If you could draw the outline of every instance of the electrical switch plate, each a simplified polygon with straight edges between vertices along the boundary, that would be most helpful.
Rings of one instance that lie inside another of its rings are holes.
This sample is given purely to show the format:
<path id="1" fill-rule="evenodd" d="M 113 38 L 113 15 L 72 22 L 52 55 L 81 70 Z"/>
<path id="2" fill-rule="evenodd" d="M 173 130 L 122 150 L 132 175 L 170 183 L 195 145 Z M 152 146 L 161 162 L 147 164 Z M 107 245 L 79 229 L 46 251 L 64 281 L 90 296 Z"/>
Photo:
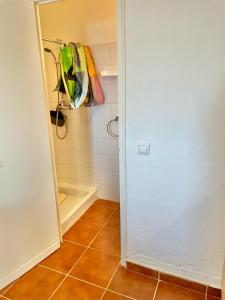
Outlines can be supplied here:
<path id="1" fill-rule="evenodd" d="M 146 142 L 139 141 L 138 143 L 137 141 L 137 154 L 140 155 L 144 155 L 149 156 L 150 154 L 150 144 Z"/>

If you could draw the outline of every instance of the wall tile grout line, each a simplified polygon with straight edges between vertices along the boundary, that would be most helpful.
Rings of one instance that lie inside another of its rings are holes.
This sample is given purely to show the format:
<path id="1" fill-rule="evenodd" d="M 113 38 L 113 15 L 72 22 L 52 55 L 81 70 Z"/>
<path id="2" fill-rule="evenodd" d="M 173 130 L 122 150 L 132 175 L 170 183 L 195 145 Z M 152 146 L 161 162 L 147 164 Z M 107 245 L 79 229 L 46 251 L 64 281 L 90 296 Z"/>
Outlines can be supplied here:
<path id="1" fill-rule="evenodd" d="M 116 211 L 118 209 L 113 209 L 113 211 L 110 215 L 107 220 L 98 231 L 86 248 L 85 250 L 78 259 L 66 275 L 60 283 L 56 288 L 48 299 L 49 300 L 53 299 L 52 298 L 56 293 L 60 287 L 64 282 L 67 278 L 73 278 L 71 277 L 73 276 L 69 275 L 79 262 L 83 256 L 88 250 L 90 246 L 96 238 L 103 230 L 109 221 Z"/>

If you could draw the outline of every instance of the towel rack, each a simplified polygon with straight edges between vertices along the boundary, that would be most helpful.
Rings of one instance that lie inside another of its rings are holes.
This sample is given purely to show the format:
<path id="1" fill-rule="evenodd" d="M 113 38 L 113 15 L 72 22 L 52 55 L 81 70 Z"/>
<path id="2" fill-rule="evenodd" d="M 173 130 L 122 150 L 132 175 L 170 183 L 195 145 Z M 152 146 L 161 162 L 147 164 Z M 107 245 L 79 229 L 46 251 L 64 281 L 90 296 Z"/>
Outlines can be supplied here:
<path id="1" fill-rule="evenodd" d="M 108 122 L 107 127 L 107 131 L 109 135 L 113 137 L 117 137 L 117 138 L 120 136 L 116 134 L 112 132 L 112 131 L 111 127 L 112 123 L 117 122 L 119 121 L 119 117 L 117 115 L 115 118 Z"/>

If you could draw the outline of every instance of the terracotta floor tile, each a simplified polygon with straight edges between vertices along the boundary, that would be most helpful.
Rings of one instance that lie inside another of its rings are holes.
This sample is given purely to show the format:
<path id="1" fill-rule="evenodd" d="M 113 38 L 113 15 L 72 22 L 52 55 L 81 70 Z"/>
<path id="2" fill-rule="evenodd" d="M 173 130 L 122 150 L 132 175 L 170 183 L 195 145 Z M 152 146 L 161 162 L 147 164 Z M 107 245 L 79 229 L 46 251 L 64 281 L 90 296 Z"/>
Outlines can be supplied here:
<path id="1" fill-rule="evenodd" d="M 95 223 L 99 225 L 104 225 L 111 215 L 114 210 L 115 209 L 112 209 L 107 207 L 92 205 L 87 211 L 81 218 L 80 220 L 82 221 Z"/>
<path id="2" fill-rule="evenodd" d="M 156 295 L 155 300 L 205 300 L 205 295 L 200 293 L 196 292 L 180 287 L 164 282 L 160 282 L 159 285 Z"/>
<path id="3" fill-rule="evenodd" d="M 59 288 L 55 294 L 52 298 L 52 299 L 57 300 L 100 300 L 101 297 L 104 291 L 103 289 L 97 287 L 72 278 L 67 278 Z"/>
<path id="4" fill-rule="evenodd" d="M 116 211 L 112 216 L 108 222 L 106 226 L 108 227 L 109 226 L 120 228 L 120 215 L 119 211 Z"/>
<path id="5" fill-rule="evenodd" d="M 109 282 L 118 265 L 120 258 L 116 256 L 109 254 L 104 253 L 96 250 L 88 249 L 85 253 L 81 258 L 79 262 L 73 270 L 72 269 L 71 275 L 89 282 L 103 287 L 105 288 Z"/>
<path id="6" fill-rule="evenodd" d="M 62 274 L 49 270 L 40 266 L 37 266 L 27 273 L 18 279 L 10 289 L 6 292 L 4 296 L 13 300 L 26 300 L 30 299 L 35 300 L 44 300 L 48 299 L 53 292 L 63 279 L 64 277 Z"/>
<path id="7" fill-rule="evenodd" d="M 61 247 L 60 249 L 59 249 L 39 264 L 64 273 L 68 273 L 72 267 L 84 251 L 85 251 L 86 247 L 85 247 L 67 242 L 64 242 Z"/>
<path id="8" fill-rule="evenodd" d="M 111 292 L 107 291 L 103 298 L 103 300 L 128 300 L 130 299 L 124 296 L 122 296 L 118 294 Z"/>
<path id="9" fill-rule="evenodd" d="M 107 226 L 102 230 L 96 238 L 91 245 L 91 247 L 100 250 L 105 251 L 112 254 L 119 255 L 120 255 L 120 230 L 119 228 Z"/>
<path id="10" fill-rule="evenodd" d="M 221 300 L 221 298 L 216 297 L 208 295 L 207 298 L 207 300 Z"/>
<path id="11" fill-rule="evenodd" d="M 222 297 L 221 292 L 221 290 L 217 288 L 215 288 L 208 286 L 207 293 L 208 295 L 213 296 L 219 298 L 221 298 Z"/>
<path id="12" fill-rule="evenodd" d="M 119 203 L 117 202 L 111 201 L 109 200 L 99 199 L 95 201 L 94 205 L 96 205 L 108 207 L 113 208 L 117 208 L 119 207 Z"/>
<path id="13" fill-rule="evenodd" d="M 120 267 L 116 273 L 109 287 L 110 290 L 120 293 L 124 295 L 129 296 L 135 298 L 139 300 L 152 300 L 154 295 L 155 290 L 157 285 L 157 280 L 140 274 L 135 273 L 126 269 L 122 267 Z"/>
<path id="14" fill-rule="evenodd" d="M 71 227 L 71 229 L 66 232 L 64 236 L 64 239 L 67 240 L 84 245 L 89 245 L 89 244 L 95 236 L 101 227 L 98 225 L 92 223 L 88 223 L 80 221 L 79 220 L 76 224 Z"/>

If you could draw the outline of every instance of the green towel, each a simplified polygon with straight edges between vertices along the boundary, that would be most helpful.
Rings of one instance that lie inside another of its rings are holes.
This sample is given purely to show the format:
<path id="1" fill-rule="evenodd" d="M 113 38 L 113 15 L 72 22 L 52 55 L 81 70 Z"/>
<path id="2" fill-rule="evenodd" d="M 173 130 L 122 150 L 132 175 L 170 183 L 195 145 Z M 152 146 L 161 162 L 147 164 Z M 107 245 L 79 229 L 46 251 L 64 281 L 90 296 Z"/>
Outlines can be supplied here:
<path id="1" fill-rule="evenodd" d="M 80 43 L 77 43 L 75 44 L 79 58 L 79 66 L 77 65 L 76 71 L 77 75 L 78 76 L 76 77 L 81 79 L 81 83 L 80 90 L 75 96 L 73 102 L 75 108 L 77 108 L 81 106 L 84 102 L 87 96 L 88 90 L 89 80 L 87 68 L 86 59 L 84 48 Z"/>
<path id="2" fill-rule="evenodd" d="M 60 56 L 61 72 L 62 78 L 64 85 L 65 90 L 68 97 L 70 101 L 74 98 L 75 94 L 76 87 L 75 80 L 75 72 L 73 63 L 74 61 L 74 53 L 72 48 L 68 46 L 64 46 L 66 47 L 60 48 Z"/>

